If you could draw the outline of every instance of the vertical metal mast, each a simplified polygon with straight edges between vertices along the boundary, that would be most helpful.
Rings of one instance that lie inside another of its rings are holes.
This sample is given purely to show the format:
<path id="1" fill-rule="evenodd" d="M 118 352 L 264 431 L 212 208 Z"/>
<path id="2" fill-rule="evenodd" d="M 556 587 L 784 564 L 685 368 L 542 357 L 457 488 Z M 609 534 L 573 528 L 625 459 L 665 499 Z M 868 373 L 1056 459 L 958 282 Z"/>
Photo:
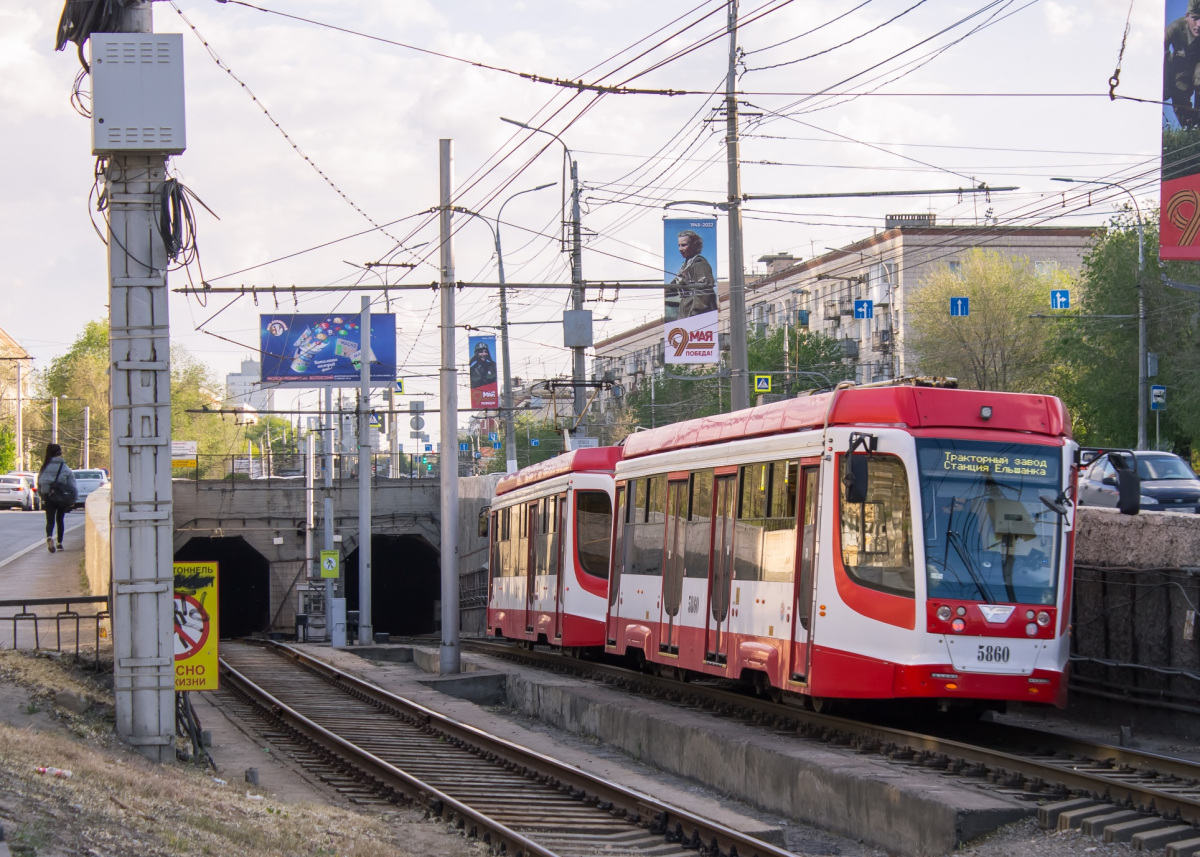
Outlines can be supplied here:
<path id="1" fill-rule="evenodd" d="M 440 139 L 440 165 L 441 315 L 440 424 L 441 441 L 440 464 L 441 500 L 440 505 L 441 527 L 440 561 L 441 579 L 441 640 L 439 667 L 441 674 L 457 674 L 461 666 L 459 643 L 459 584 L 457 563 L 458 511 L 457 375 L 455 363 L 455 344 L 454 267 L 451 205 L 453 182 L 452 157 L 452 139 Z"/>
<path id="2" fill-rule="evenodd" d="M 737 40 L 738 0 L 728 0 L 728 28 L 730 43 L 726 93 L 728 192 L 730 361 L 731 365 L 731 412 L 749 407 L 749 385 L 742 227 L 738 117 L 738 106 L 735 89 L 738 53 Z"/>
<path id="3" fill-rule="evenodd" d="M 358 551 L 359 591 L 359 642 L 365 645 L 373 643 L 373 627 L 371 607 L 371 582 L 372 560 L 371 544 L 372 528 L 372 463 L 369 416 L 371 395 L 370 376 L 371 355 L 370 350 L 370 332 L 371 328 L 370 297 L 363 296 L 361 300 L 360 344 L 360 384 L 358 408 L 359 543 Z"/>
<path id="4" fill-rule="evenodd" d="M 166 177 L 166 157 L 161 153 L 120 153 L 110 155 L 105 177 L 109 202 L 110 366 L 111 454 L 112 470 L 111 556 L 114 644 L 114 690 L 118 734 L 150 758 L 163 763 L 174 758 L 174 655 L 172 635 L 173 585 L 173 536 L 170 433 L 170 370 L 166 247 L 154 223 L 154 199 Z M 120 32 L 152 33 L 150 0 L 132 0 L 123 9 Z"/>
<path id="5" fill-rule="evenodd" d="M 584 309 L 585 298 L 582 267 L 581 215 L 578 165 L 572 155 L 570 164 L 572 185 L 572 309 L 577 312 Z M 584 421 L 584 408 L 586 400 L 586 388 L 581 385 L 586 373 L 584 345 L 574 345 L 573 350 L 574 409 L 575 435 L 582 436 L 587 435 L 587 427 Z"/>

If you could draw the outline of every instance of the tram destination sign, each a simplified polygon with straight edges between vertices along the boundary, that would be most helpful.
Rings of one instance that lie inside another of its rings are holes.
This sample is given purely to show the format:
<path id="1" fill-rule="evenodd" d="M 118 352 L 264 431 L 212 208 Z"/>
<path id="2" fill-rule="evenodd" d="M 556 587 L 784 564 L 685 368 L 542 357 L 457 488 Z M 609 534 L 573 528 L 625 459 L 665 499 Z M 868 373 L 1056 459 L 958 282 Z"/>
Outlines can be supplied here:
<path id="1" fill-rule="evenodd" d="M 1049 456 L 1033 454 L 1026 450 L 1013 453 L 985 451 L 972 451 L 939 449 L 929 451 L 937 456 L 931 461 L 927 458 L 923 463 L 927 466 L 932 463 L 934 471 L 966 474 L 970 473 L 987 474 L 999 477 L 1051 477 L 1055 474 L 1054 460 Z"/>

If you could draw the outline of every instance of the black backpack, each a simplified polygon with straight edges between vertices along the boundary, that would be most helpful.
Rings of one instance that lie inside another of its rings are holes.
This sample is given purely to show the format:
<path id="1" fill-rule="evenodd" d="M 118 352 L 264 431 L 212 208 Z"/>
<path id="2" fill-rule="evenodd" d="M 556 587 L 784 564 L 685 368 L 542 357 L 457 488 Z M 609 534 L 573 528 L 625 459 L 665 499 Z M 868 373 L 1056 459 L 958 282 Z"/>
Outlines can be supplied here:
<path id="1" fill-rule="evenodd" d="M 73 490 L 69 484 L 58 481 L 65 464 L 61 461 L 53 479 L 48 483 L 44 480 L 39 479 L 39 491 L 43 500 L 57 506 L 73 506 L 78 498 L 77 491 Z"/>

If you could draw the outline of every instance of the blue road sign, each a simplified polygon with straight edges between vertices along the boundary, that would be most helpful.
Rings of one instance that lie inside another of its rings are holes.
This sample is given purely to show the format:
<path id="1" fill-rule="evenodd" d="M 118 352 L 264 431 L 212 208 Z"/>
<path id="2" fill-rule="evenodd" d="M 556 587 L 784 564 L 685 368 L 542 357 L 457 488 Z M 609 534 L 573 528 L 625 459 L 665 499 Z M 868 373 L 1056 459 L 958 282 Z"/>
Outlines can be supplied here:
<path id="1" fill-rule="evenodd" d="M 754 386 L 755 392 L 762 393 L 767 393 L 771 392 L 771 375 L 754 375 Z"/>
<path id="2" fill-rule="evenodd" d="M 459 444 L 459 450 L 462 452 L 467 452 L 470 448 L 469 443 L 464 442 Z"/>
<path id="3" fill-rule="evenodd" d="M 404 394 L 404 379 L 397 379 L 395 383 L 394 389 L 396 394 Z"/>
<path id="4" fill-rule="evenodd" d="M 500 450 L 502 447 L 502 443 L 498 441 L 494 441 L 493 444 L 493 449 L 496 450 Z"/>
<path id="5" fill-rule="evenodd" d="M 530 442 L 531 442 L 531 446 L 536 447 L 540 446 L 540 440 L 536 438 L 532 438 Z"/>
<path id="6" fill-rule="evenodd" d="M 1054 289 L 1050 291 L 1051 303 L 1051 307 L 1055 309 L 1066 309 L 1070 308 L 1070 294 L 1069 289 Z"/>
<path id="7" fill-rule="evenodd" d="M 424 445 L 424 451 L 427 453 L 431 453 L 433 450 L 433 445 L 428 443 Z"/>
<path id="8" fill-rule="evenodd" d="M 498 441 L 498 432 L 489 432 L 488 437 L 489 441 L 494 442 Z"/>
<path id="9" fill-rule="evenodd" d="M 476 451 L 474 454 L 474 458 L 476 459 L 480 459 L 482 457 L 482 453 L 480 451 Z"/>
<path id="10" fill-rule="evenodd" d="M 873 300 L 866 300 L 856 299 L 854 302 L 854 317 L 858 319 L 873 319 Z"/>
<path id="11" fill-rule="evenodd" d="M 381 426 L 381 419 L 379 415 L 372 412 L 369 416 L 369 426 L 377 428 Z"/>
<path id="12" fill-rule="evenodd" d="M 950 298 L 950 315 L 953 317 L 964 316 L 969 316 L 969 297 L 954 297 Z"/>
<path id="13" fill-rule="evenodd" d="M 1166 409 L 1166 387 L 1161 385 L 1152 385 L 1150 389 L 1150 407 L 1152 411 L 1160 411 Z"/>

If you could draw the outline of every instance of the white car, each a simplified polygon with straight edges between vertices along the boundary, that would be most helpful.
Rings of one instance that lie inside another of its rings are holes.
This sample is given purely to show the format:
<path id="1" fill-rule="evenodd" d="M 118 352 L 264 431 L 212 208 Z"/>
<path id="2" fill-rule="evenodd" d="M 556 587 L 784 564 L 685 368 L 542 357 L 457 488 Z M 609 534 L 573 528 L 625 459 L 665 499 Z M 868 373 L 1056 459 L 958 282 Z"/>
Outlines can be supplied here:
<path id="1" fill-rule="evenodd" d="M 77 470 L 73 472 L 75 479 L 78 493 L 76 507 L 82 507 L 90 494 L 96 489 L 108 483 L 107 474 L 102 470 Z"/>
<path id="2" fill-rule="evenodd" d="M 33 511 L 34 507 L 33 491 L 25 477 L 17 475 L 0 476 L 0 507 L 19 508 L 28 511 Z"/>
<path id="3" fill-rule="evenodd" d="M 8 476 L 19 476 L 24 477 L 31 489 L 33 496 L 33 507 L 35 511 L 41 511 L 41 500 L 38 491 L 38 473 L 31 471 L 9 471 Z"/>

